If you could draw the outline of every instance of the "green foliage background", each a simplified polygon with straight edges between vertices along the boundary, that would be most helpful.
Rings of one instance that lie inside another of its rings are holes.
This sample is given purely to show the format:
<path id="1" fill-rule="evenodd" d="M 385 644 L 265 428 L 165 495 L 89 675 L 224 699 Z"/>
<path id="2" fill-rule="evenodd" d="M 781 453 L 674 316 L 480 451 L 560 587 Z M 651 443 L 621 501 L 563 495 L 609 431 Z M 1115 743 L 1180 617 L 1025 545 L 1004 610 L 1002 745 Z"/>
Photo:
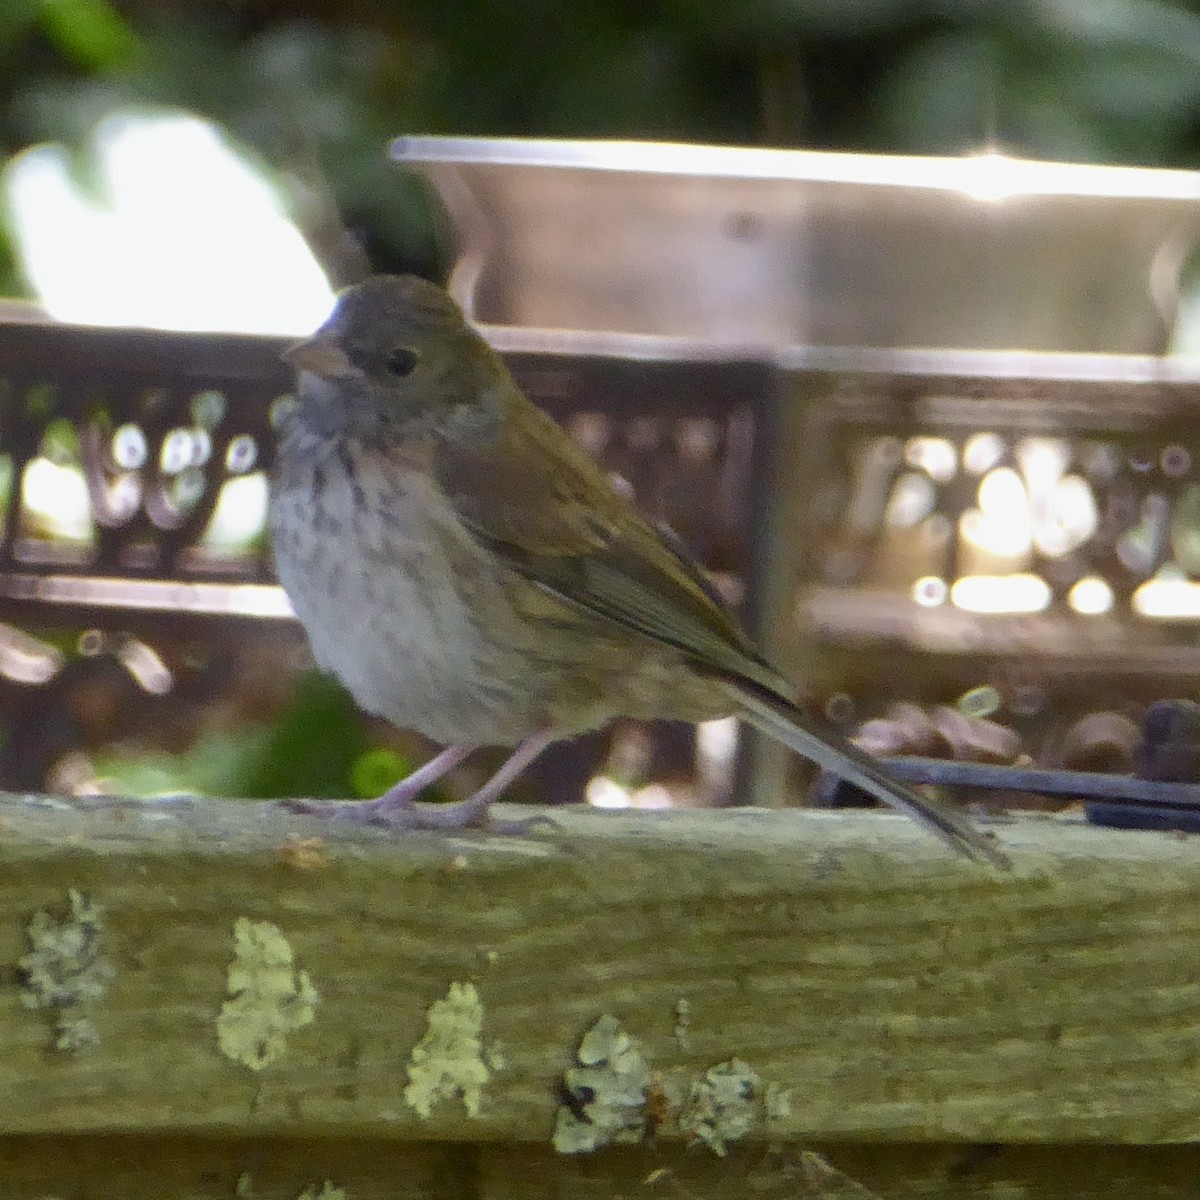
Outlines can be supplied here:
<path id="1" fill-rule="evenodd" d="M 435 252 L 421 195 L 384 157 L 388 140 L 402 133 L 529 136 L 623 136 L 919 153 L 957 153 L 994 142 L 1017 153 L 1061 159 L 1184 166 L 1196 164 L 1200 84 L 1200 5 L 1159 0 L 736 0 L 579 0 L 348 2 L 186 4 L 179 0 L 6 0 L 0 7 L 0 154 L 46 139 L 79 144 L 87 130 L 116 103 L 147 102 L 182 106 L 218 119 L 267 159 L 328 196 L 378 268 L 432 268 Z M 0 281 L 20 290 L 9 259 L 0 246 Z"/>

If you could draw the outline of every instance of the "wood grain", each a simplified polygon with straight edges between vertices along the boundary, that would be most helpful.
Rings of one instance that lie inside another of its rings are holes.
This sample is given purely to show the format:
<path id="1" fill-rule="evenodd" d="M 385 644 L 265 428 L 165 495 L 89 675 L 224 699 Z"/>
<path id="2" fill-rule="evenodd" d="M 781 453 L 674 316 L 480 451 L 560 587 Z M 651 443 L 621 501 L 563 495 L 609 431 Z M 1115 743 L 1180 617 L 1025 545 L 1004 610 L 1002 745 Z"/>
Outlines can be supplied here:
<path id="1" fill-rule="evenodd" d="M 0 1114 L 0 1132 L 41 1136 L 121 1131 L 137 1135 L 344 1136 L 414 1142 L 549 1143 L 561 1087 L 582 1035 L 604 1013 L 614 1014 L 645 1056 L 668 1097 L 656 1144 L 677 1142 L 676 1102 L 713 1065 L 740 1059 L 764 1082 L 753 1140 L 779 1142 L 1146 1143 L 1200 1140 L 1200 841 L 1167 835 L 1105 831 L 1058 819 L 1025 819 L 997 829 L 1017 868 L 1008 876 L 958 860 L 906 821 L 886 814 L 743 810 L 635 814 L 564 810 L 526 837 L 395 835 L 286 815 L 268 804 L 203 800 L 156 809 L 107 801 L 87 808 L 39 798 L 6 797 L 0 810 Z M 239 918 L 276 926 L 319 998 L 312 1020 L 285 1033 L 283 1051 L 259 1071 L 225 1057 L 216 1038 Z M 72 889 L 101 910 L 95 950 L 107 973 L 102 994 L 82 1005 L 99 1042 L 74 1052 L 53 1049 L 54 1014 L 23 1002 L 30 922 L 40 910 L 62 919 Z M 477 1117 L 455 1098 L 438 1102 L 425 1118 L 405 1099 L 409 1057 L 452 983 L 472 983 L 482 1003 L 482 1052 L 489 1071 Z M 678 1026 L 678 1001 L 688 1003 L 687 1028 Z"/>
<path id="2" fill-rule="evenodd" d="M 234 1137 L 224 1138 L 146 1137 L 111 1134 L 0 1138 L 0 1189 L 15 1200 L 70 1197 L 74 1200 L 333 1200 L 537 1200 L 790 1200 L 1138 1200 L 1194 1200 L 1200 1192 L 1200 1147 L 1094 1147 L 839 1145 L 806 1151 L 745 1146 L 718 1160 L 674 1145 L 648 1146 L 568 1159 L 545 1147 L 452 1143 L 411 1143 L 352 1138 Z"/>

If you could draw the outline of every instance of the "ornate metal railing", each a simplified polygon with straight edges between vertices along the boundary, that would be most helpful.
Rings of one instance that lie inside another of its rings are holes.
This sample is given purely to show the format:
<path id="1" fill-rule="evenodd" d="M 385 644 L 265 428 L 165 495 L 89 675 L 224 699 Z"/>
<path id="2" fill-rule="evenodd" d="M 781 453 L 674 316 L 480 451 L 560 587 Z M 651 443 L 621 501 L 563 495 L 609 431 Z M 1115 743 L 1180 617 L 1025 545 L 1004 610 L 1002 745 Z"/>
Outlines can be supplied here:
<path id="1" fill-rule="evenodd" d="M 290 377 L 279 359 L 280 339 L 8 323 L 0 326 L 0 495 L 4 514 L 0 547 L 0 715 L 9 733 L 0 756 L 0 786 L 45 786 L 53 767 L 76 746 L 116 732 L 185 726 L 198 703 L 238 687 L 241 674 L 275 658 L 282 668 L 304 662 L 303 639 L 274 577 L 264 527 L 266 484 L 273 449 L 272 416 L 289 399 Z M 762 479 L 771 372 L 761 363 L 707 361 L 670 348 L 649 358 L 554 348 L 509 346 L 508 359 L 518 377 L 657 519 L 668 521 L 690 542 L 736 600 L 752 576 L 755 480 Z M 594 740 L 589 755 L 553 753 L 542 770 L 575 794 L 611 746 L 605 736 Z M 128 720 L 71 718 L 99 679 L 107 683 L 105 707 L 126 713 Z M 692 735 L 681 733 L 654 743 L 684 774 Z"/>
<path id="2" fill-rule="evenodd" d="M 792 356 L 789 395 L 804 411 L 804 456 L 811 481 L 801 527 L 787 541 L 801 545 L 794 622 L 819 649 L 820 692 L 843 695 L 838 714 L 849 723 L 901 700 L 938 703 L 983 685 L 993 690 L 997 718 L 1022 731 L 1028 753 L 1053 766 L 1096 713 L 1116 713 L 1137 723 L 1147 703 L 1166 696 L 1190 695 L 1200 671 L 1200 382 L 1191 368 L 1158 358 L 997 354 L 815 351 Z"/>
<path id="3" fill-rule="evenodd" d="M 1109 712 L 1135 722 L 1150 701 L 1188 692 L 1200 666 L 1195 633 L 1200 614 L 1200 385 L 1163 359 L 824 350 L 731 362 L 683 341 L 491 330 L 525 390 L 554 414 L 653 518 L 672 525 L 775 654 L 809 682 L 813 706 L 848 726 L 898 700 L 943 704 L 976 687 L 992 689 L 996 718 L 1017 729 L 1038 761 L 1056 763 L 1082 721 Z M 7 735 L 0 753 L 0 786 L 71 785 L 70 753 L 136 734 L 178 746 L 201 710 L 307 663 L 303 637 L 273 576 L 263 523 L 274 411 L 290 399 L 279 339 L 7 323 L 0 328 L 0 711 Z M 728 775 L 705 771 L 690 728 L 625 726 L 549 755 L 541 775 L 559 796 L 574 797 L 601 767 L 631 780 L 668 782 L 697 801 L 728 793 Z"/>

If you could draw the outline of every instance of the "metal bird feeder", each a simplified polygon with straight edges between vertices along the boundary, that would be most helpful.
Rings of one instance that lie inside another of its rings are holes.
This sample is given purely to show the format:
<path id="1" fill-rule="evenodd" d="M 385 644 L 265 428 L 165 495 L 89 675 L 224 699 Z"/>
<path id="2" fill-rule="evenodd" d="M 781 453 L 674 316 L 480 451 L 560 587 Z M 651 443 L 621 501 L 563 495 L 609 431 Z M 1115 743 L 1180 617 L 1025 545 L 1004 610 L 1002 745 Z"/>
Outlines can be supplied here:
<path id="1" fill-rule="evenodd" d="M 1188 369 L 1163 358 L 1176 317 L 1177 273 L 1200 232 L 1200 179 L 1192 174 L 972 160 L 907 160 L 725 148 L 409 139 L 396 143 L 395 158 L 427 175 L 449 211 L 461 248 L 451 290 L 499 348 L 520 380 L 647 510 L 685 539 L 770 652 L 810 682 L 813 705 L 849 723 L 900 699 L 945 702 L 986 681 L 1039 760 L 1050 766 L 1068 726 L 1099 708 L 1138 713 L 1166 690 L 1187 691 L 1198 664 L 1190 586 L 1200 579 L 1197 387 Z M 226 484 L 270 466 L 270 410 L 290 389 L 276 339 L 75 328 L 19 319 L 0 325 L 0 464 L 9 480 L 0 564 L 0 703 L 11 734 L 0 760 L 4 786 L 39 787 L 81 738 L 79 712 L 98 659 L 117 660 L 136 683 L 143 715 L 176 705 L 174 720 L 236 687 L 234 662 L 304 652 L 260 538 L 224 547 L 211 534 Z M 615 777 L 645 801 L 717 802 L 731 795 L 730 779 L 689 729 L 623 727 L 552 755 L 542 773 L 555 799 L 576 799 L 595 775 Z M 86 496 L 84 533 L 46 528 L 29 500 L 29 472 L 60 468 Z M 781 800 L 784 766 L 752 747 L 736 795 Z M 1009 611 L 983 611 L 977 579 L 1011 579 Z M 987 525 L 1006 501 L 1023 510 L 1025 535 Z M 63 656 L 61 631 L 70 629 L 89 653 Z"/>

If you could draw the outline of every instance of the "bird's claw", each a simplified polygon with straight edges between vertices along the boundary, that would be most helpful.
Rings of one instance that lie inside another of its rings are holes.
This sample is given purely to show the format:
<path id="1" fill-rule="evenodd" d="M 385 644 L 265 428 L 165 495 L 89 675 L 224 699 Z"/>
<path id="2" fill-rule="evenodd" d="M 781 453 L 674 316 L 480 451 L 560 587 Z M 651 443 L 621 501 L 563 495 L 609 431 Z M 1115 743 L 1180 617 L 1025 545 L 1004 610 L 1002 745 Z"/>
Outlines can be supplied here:
<path id="1" fill-rule="evenodd" d="M 299 799 L 288 799 L 278 802 L 288 812 L 384 828 L 394 832 L 427 831 L 456 831 L 475 828 L 503 836 L 525 836 L 531 828 L 542 822 L 553 827 L 553 818 L 543 814 L 525 818 L 491 818 L 486 809 L 477 811 L 464 802 L 459 804 L 383 805 L 379 800 L 363 801 L 322 801 Z"/>
<path id="2" fill-rule="evenodd" d="M 333 819 L 343 819 L 351 814 L 349 810 L 359 807 L 359 802 L 349 801 L 321 801 L 297 798 L 288 798 L 277 801 L 278 806 L 287 812 L 302 815 L 310 815 Z"/>
<path id="3" fill-rule="evenodd" d="M 504 836 L 520 837 L 527 836 L 530 830 L 539 825 L 544 825 L 551 829 L 556 828 L 557 824 L 552 816 L 544 813 L 539 813 L 533 816 L 524 818 L 490 818 L 485 827 L 487 832 L 494 833 Z"/>

